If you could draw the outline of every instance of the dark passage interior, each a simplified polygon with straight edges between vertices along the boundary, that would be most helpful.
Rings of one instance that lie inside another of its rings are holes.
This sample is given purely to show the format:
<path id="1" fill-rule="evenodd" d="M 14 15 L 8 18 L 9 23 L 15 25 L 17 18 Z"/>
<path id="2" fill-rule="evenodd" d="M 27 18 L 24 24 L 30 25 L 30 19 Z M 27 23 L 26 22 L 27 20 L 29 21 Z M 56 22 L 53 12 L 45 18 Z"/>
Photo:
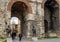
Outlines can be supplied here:
<path id="1" fill-rule="evenodd" d="M 25 32 L 24 31 L 25 27 L 24 29 L 24 22 L 25 24 L 24 18 L 28 8 L 26 4 L 23 2 L 17 1 L 19 2 L 15 2 L 12 6 L 11 9 L 11 17 L 18 17 L 20 19 L 21 23 L 21 33 L 24 34 Z"/>
<path id="2" fill-rule="evenodd" d="M 59 20 L 58 22 L 59 18 L 59 8 L 57 2 L 53 0 L 47 0 L 44 5 L 44 21 L 45 29 L 45 33 L 47 33 L 49 31 L 56 31 L 56 30 L 59 26 Z"/>

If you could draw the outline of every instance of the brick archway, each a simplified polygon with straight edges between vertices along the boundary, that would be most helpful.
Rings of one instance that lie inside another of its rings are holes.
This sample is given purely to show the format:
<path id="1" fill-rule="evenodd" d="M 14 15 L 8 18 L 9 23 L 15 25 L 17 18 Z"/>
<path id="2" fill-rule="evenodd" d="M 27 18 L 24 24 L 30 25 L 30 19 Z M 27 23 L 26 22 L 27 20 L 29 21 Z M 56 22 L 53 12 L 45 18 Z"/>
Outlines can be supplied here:
<path id="1" fill-rule="evenodd" d="M 21 25 L 21 30 L 20 30 L 23 35 L 27 34 L 26 33 L 24 30 L 26 28 L 23 26 L 27 26 L 25 24 L 26 19 L 25 21 L 25 16 L 29 14 L 28 11 L 29 13 L 29 7 L 26 5 L 27 4 L 21 1 L 17 1 L 15 2 L 14 2 L 11 8 L 11 17 L 14 17 L 12 16 L 17 17 L 18 17 L 21 22 L 20 27 Z M 26 13 L 25 14 L 25 12 L 26 12 Z"/>
<path id="2" fill-rule="evenodd" d="M 46 29 L 48 28 L 49 31 L 46 32 L 52 31 L 50 32 L 56 32 L 58 30 L 59 26 L 59 5 L 58 0 L 45 0 L 43 3 L 42 7 L 44 10 L 44 20 L 47 20 L 48 21 L 48 26 L 46 27 L 47 23 L 46 25 L 44 22 L 45 26 Z M 55 24 L 56 24 L 56 25 L 55 26 Z"/>
<path id="3" fill-rule="evenodd" d="M 24 2 L 28 7 L 28 13 L 32 13 L 32 9 L 30 4 L 29 4 L 27 0 L 10 0 L 8 4 L 7 9 L 9 11 L 11 11 L 11 8 L 13 4 L 14 3 L 18 1 Z"/>
<path id="4" fill-rule="evenodd" d="M 42 8 L 44 8 L 44 5 L 47 0 L 43 0 L 42 3 Z M 55 1 L 59 6 L 59 0 L 52 0 Z"/>

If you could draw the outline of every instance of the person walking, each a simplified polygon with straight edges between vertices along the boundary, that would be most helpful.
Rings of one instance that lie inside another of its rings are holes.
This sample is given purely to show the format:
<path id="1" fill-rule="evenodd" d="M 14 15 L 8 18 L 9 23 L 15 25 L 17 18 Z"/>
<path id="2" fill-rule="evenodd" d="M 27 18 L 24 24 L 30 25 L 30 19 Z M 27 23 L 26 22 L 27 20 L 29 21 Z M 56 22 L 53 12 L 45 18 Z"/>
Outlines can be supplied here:
<path id="1" fill-rule="evenodd" d="M 19 40 L 20 42 L 22 38 L 22 34 L 19 34 Z"/>
<path id="2" fill-rule="evenodd" d="M 16 36 L 16 32 L 14 31 L 13 30 L 11 37 L 12 35 L 12 40 L 14 40 Z"/>

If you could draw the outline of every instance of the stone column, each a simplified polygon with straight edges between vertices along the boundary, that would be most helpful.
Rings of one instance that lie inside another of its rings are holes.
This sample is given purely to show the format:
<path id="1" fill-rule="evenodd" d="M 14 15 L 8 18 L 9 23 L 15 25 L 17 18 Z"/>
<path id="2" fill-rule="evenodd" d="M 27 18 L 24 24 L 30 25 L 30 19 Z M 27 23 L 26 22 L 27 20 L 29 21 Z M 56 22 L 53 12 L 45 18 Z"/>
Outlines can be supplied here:
<path id="1" fill-rule="evenodd" d="M 2 9 L 0 9 L 0 34 L 3 38 L 5 35 L 5 31 L 4 33 L 5 27 L 5 23 L 4 12 L 3 13 Z"/>
<path id="2" fill-rule="evenodd" d="M 39 30 L 38 34 L 40 35 L 37 36 L 45 36 L 43 35 L 44 33 L 44 8 L 42 8 L 42 0 L 40 1 L 41 0 L 37 0 L 37 3 L 36 0 L 33 1 L 31 0 L 33 2 L 30 2 L 31 5 L 33 10 L 33 14 L 35 14 L 35 20 L 37 23 L 38 28 L 39 26 L 38 30 L 39 28 L 38 32 Z M 37 9 L 36 10 L 36 8 L 37 8 Z M 36 12 L 37 12 L 37 13 L 36 14 Z"/>
<path id="3" fill-rule="evenodd" d="M 38 17 L 37 20 L 38 18 L 38 25 L 40 28 L 40 34 L 39 32 L 40 36 L 39 34 L 40 37 L 44 37 L 44 8 L 42 8 L 41 1 L 39 5 L 38 3 L 38 15 L 37 13 Z"/>
<path id="4" fill-rule="evenodd" d="M 27 32 L 27 38 L 31 38 L 31 25 L 33 20 L 34 22 L 34 14 L 27 14 L 25 18 L 26 23 L 25 21 L 26 24 Z"/>
<path id="5" fill-rule="evenodd" d="M 36 16 L 34 18 L 36 19 L 32 22 L 35 22 L 33 23 L 34 27 L 36 30 L 36 37 L 39 33 L 37 32 L 39 32 L 37 24 L 38 19 L 37 16 L 36 12 L 37 10 L 35 9 L 39 7 L 37 6 L 36 8 L 36 0 L 30 0 L 29 4 L 31 4 L 32 9 L 32 13 Z"/>
<path id="6" fill-rule="evenodd" d="M 6 11 L 5 16 L 5 22 L 8 23 L 4 26 L 6 26 L 7 29 L 9 25 L 11 29 L 11 12 L 10 11 Z"/>
<path id="7" fill-rule="evenodd" d="M 30 0 L 30 2 L 29 3 L 31 4 L 31 7 L 32 7 L 32 12 L 33 12 L 33 14 L 35 14 L 35 20 L 34 21 L 36 21 L 37 23 L 36 25 L 37 25 L 37 28 L 38 28 L 37 31 L 38 32 L 38 36 L 40 36 L 44 34 L 44 10 L 41 5 L 42 5 L 42 2 L 43 0 Z M 38 30 L 39 29 L 39 30 Z"/>
<path id="8" fill-rule="evenodd" d="M 6 13 L 6 18 L 8 25 L 10 25 L 11 17 L 11 13 L 12 12 L 8 11 Z"/>

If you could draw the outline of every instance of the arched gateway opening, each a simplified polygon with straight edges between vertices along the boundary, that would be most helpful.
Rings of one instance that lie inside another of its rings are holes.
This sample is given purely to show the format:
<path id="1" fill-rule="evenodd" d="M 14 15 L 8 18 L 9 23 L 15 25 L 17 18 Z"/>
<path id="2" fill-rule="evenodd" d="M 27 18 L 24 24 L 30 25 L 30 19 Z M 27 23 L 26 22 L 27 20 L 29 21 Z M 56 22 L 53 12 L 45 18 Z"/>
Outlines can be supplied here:
<path id="1" fill-rule="evenodd" d="M 44 20 L 47 20 L 44 22 L 45 26 L 45 30 L 46 32 L 44 33 L 52 32 L 56 32 L 59 28 L 59 6 L 57 2 L 53 0 L 47 0 L 44 5 Z"/>
<path id="2" fill-rule="evenodd" d="M 18 27 L 18 28 L 20 28 L 21 33 L 24 35 L 27 33 L 25 32 L 26 29 L 25 29 L 24 25 L 25 26 L 25 20 L 24 19 L 26 14 L 27 14 L 28 6 L 24 2 L 18 1 L 18 2 L 13 3 L 12 7 L 11 7 L 11 17 L 17 17 L 20 20 L 21 24 L 20 25 L 21 27 Z M 17 26 L 16 24 L 15 26 Z M 17 28 L 17 27 L 16 28 Z"/>

